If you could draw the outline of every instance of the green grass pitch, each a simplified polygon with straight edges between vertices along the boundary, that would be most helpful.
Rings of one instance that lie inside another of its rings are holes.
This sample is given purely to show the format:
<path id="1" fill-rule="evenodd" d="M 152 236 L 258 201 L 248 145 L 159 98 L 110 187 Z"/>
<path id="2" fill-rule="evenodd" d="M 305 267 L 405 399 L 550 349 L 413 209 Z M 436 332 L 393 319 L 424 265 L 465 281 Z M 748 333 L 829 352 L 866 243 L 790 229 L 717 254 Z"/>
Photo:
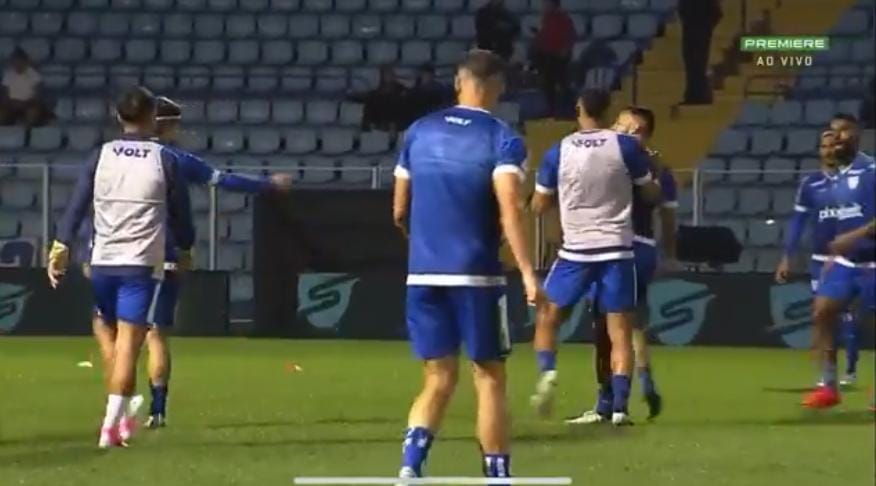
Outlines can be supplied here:
<path id="1" fill-rule="evenodd" d="M 97 428 L 104 404 L 99 368 L 77 368 L 76 363 L 98 355 L 89 338 L 1 338 L 0 343 L 0 485 L 103 486 L 291 485 L 293 476 L 393 475 L 397 470 L 407 408 L 419 384 L 419 370 L 405 343 L 222 339 L 175 339 L 174 375 L 170 394 L 169 427 L 159 431 L 141 431 L 128 450 L 97 451 L 95 447 Z M 646 423 L 637 388 L 632 406 L 637 426 L 618 430 L 605 426 L 571 429 L 558 421 L 594 401 L 590 346 L 565 345 L 560 353 L 560 393 L 555 421 L 540 421 L 532 416 L 527 403 L 537 373 L 529 345 L 520 345 L 510 360 L 510 394 L 514 419 L 513 472 L 520 476 L 571 476 L 577 485 L 706 486 L 728 485 L 753 486 L 870 486 L 874 485 L 874 415 L 866 410 L 873 381 L 874 353 L 863 352 L 858 389 L 846 393 L 840 408 L 819 413 L 801 411 L 799 390 L 813 381 L 813 371 L 806 352 L 787 350 L 705 348 L 655 348 L 655 373 L 666 400 L 666 412 L 656 423 Z M 433 475 L 479 475 L 479 455 L 473 436 L 473 392 L 466 376 L 431 454 L 428 472 Z M 290 372 L 289 363 L 297 363 L 303 371 Z"/>

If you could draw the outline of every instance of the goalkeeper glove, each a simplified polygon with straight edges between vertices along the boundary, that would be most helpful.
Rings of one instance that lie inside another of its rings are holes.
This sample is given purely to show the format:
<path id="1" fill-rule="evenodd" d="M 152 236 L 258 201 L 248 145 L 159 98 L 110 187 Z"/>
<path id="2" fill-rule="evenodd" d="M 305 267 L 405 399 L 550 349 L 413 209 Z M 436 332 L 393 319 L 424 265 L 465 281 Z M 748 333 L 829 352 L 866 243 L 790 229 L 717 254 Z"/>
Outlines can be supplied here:
<path id="1" fill-rule="evenodd" d="M 57 288 L 61 279 L 66 273 L 69 263 L 69 248 L 64 244 L 58 241 L 54 241 L 50 249 L 49 253 L 47 270 L 50 283 L 53 288 Z"/>

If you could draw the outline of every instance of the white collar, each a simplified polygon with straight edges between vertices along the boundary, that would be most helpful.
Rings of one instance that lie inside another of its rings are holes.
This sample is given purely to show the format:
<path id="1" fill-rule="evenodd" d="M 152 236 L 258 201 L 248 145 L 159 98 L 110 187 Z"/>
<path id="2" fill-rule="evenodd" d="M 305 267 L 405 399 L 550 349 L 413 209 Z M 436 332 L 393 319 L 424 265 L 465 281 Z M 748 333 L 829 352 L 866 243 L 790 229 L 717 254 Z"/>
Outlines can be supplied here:
<path id="1" fill-rule="evenodd" d="M 487 110 L 479 107 L 474 107 L 466 105 L 459 104 L 454 108 L 464 109 L 473 111 L 477 111 L 485 113 L 490 114 L 490 111 Z"/>

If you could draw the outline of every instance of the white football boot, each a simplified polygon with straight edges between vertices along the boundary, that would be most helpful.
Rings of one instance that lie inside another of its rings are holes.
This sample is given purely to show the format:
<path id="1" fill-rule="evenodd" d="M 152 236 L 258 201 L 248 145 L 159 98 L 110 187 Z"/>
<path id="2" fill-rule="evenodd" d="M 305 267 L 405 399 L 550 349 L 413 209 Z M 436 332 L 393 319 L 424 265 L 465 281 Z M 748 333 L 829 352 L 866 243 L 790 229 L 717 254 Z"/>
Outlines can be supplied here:
<path id="1" fill-rule="evenodd" d="M 531 405 L 534 409 L 539 417 L 546 418 L 552 414 L 555 394 L 555 389 L 557 385 L 557 370 L 549 370 L 541 374 L 536 386 L 536 393 L 531 396 L 530 401 Z"/>

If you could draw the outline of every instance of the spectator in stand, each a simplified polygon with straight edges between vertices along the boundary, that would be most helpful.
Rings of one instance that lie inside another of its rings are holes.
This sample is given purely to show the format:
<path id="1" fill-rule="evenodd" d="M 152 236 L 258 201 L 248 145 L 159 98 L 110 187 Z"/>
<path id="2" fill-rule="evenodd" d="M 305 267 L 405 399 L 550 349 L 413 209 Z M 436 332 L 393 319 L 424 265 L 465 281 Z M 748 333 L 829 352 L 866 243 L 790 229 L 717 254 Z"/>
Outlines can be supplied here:
<path id="1" fill-rule="evenodd" d="M 569 91 L 568 77 L 569 65 L 576 34 L 573 22 L 569 16 L 561 7 L 560 0 L 543 0 L 543 13 L 541 21 L 541 26 L 536 33 L 531 59 L 534 67 L 538 73 L 551 113 L 555 115 L 563 96 Z"/>
<path id="2" fill-rule="evenodd" d="M 487 4 L 477 10 L 475 22 L 477 47 L 481 49 L 492 51 L 507 61 L 511 58 L 514 50 L 514 43 L 520 32 L 520 22 L 504 5 L 504 0 L 489 0 Z"/>
<path id="3" fill-rule="evenodd" d="M 686 72 L 686 87 L 683 104 L 712 104 L 712 91 L 707 73 L 709 65 L 709 58 L 713 31 L 722 17 L 721 0 L 679 0 L 678 12 L 682 28 L 682 55 Z"/>
<path id="4" fill-rule="evenodd" d="M 3 72 L 0 93 L 0 125 L 21 124 L 28 126 L 37 126 L 45 123 L 51 117 L 40 94 L 41 82 L 41 77 L 33 65 L 30 58 L 26 52 L 20 48 L 16 48 L 11 54 L 8 65 Z"/>
<path id="5" fill-rule="evenodd" d="M 616 54 L 606 42 L 600 39 L 595 39 L 589 45 L 579 56 L 577 60 L 576 81 L 580 88 L 599 89 L 609 91 L 614 87 L 616 74 L 615 66 L 618 60 Z"/>
<path id="6" fill-rule="evenodd" d="M 405 105 L 409 110 L 409 117 L 405 124 L 405 127 L 414 121 L 423 116 L 437 110 L 451 105 L 454 100 L 454 94 L 452 89 L 447 85 L 440 83 L 436 78 L 435 68 L 430 64 L 426 64 L 419 68 L 414 86 L 408 91 Z"/>
<path id="7" fill-rule="evenodd" d="M 349 94 L 348 99 L 364 104 L 363 115 L 363 130 L 369 130 L 376 129 L 396 133 L 405 121 L 406 115 L 404 108 L 404 103 L 407 93 L 407 89 L 397 78 L 394 68 L 389 65 L 383 65 L 379 71 L 379 82 L 376 88 L 365 93 L 355 94 Z"/>

